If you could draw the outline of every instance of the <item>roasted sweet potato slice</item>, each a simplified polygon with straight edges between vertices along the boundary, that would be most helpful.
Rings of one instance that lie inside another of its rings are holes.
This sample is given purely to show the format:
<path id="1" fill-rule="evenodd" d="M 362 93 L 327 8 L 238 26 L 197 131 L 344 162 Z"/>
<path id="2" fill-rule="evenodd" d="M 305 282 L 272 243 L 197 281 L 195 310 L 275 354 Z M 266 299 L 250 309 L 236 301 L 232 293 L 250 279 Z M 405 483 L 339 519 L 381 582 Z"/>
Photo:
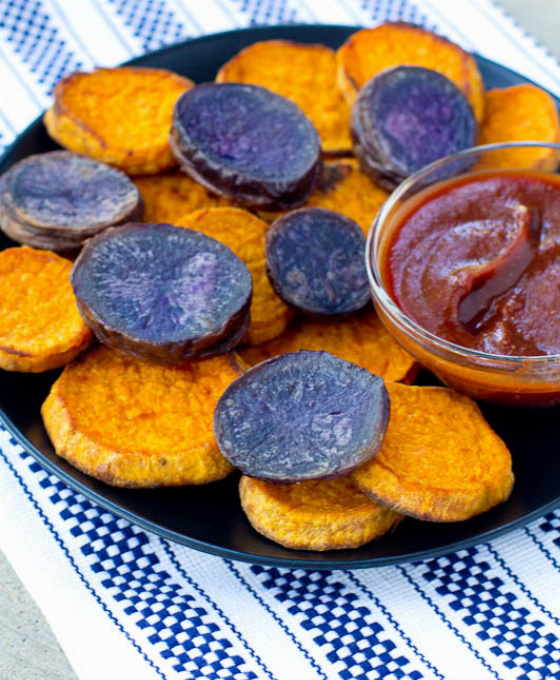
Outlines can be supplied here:
<path id="1" fill-rule="evenodd" d="M 480 144 L 486 144 L 513 141 L 539 141 L 556 143 L 560 141 L 560 125 L 558 112 L 554 101 L 550 95 L 539 87 L 529 84 L 522 84 L 508 88 L 491 90 L 486 93 L 485 113 L 480 132 Z M 557 169 L 560 158 L 558 152 L 551 149 L 512 149 L 495 152 L 482 159 L 477 168 L 514 168 L 550 171 Z"/>
<path id="2" fill-rule="evenodd" d="M 40 372 L 59 367 L 71 361 L 91 343 L 92 334 L 80 316 L 70 282 L 71 262 L 49 251 L 37 250 L 25 247 L 5 249 L 0 255 L 0 367 L 6 370 L 29 372 Z"/>
<path id="3" fill-rule="evenodd" d="M 395 526 L 403 518 L 399 514 L 372 501 L 347 477 L 332 480 L 310 481 L 291 484 L 274 484 L 242 475 L 239 485 L 241 504 L 252 526 L 264 536 L 288 548 L 302 550 L 316 550 L 321 551 L 334 549 L 355 548 L 381 536 Z"/>
<path id="4" fill-rule="evenodd" d="M 13 240 L 39 248 L 70 253 L 77 251 L 87 239 L 109 227 L 142 218 L 142 200 L 137 189 L 125 174 L 112 167 L 85 156 L 66 151 L 54 151 L 28 157 L 15 164 L 0 180 L 0 227 Z"/>
<path id="5" fill-rule="evenodd" d="M 253 365 L 277 355 L 301 350 L 326 351 L 348 361 L 352 362 L 388 380 L 408 380 L 415 372 L 416 365 L 414 360 L 391 336 L 373 311 L 369 310 L 360 314 L 337 320 L 313 320 L 296 317 L 282 334 L 274 340 L 256 347 L 241 347 L 239 351 L 242 357 L 249 365 Z"/>
<path id="6" fill-rule="evenodd" d="M 388 195 L 386 191 L 376 184 L 366 175 L 359 170 L 357 162 L 352 159 L 344 159 L 336 162 L 325 163 L 320 178 L 314 191 L 306 205 L 310 207 L 320 207 L 336 211 L 352 219 L 358 223 L 367 237 L 374 219 Z"/>
<path id="7" fill-rule="evenodd" d="M 252 368 L 228 387 L 218 402 L 214 419 L 214 429 L 220 450 L 229 461 L 247 475 L 273 482 L 290 482 L 332 478 L 344 475 L 376 454 L 383 440 L 389 413 L 389 402 L 382 378 L 326 352 L 300 352 L 275 357 Z"/>
<path id="8" fill-rule="evenodd" d="M 367 235 L 375 217 L 388 195 L 386 191 L 375 183 L 365 174 L 359 170 L 358 163 L 355 159 L 342 159 L 328 161 L 323 164 L 320 176 L 313 192 L 306 203 L 306 207 L 320 207 L 335 211 L 345 215 L 359 224 L 365 235 Z M 259 215 L 266 221 L 271 223 L 282 216 L 282 212 L 267 212 L 259 211 Z"/>
<path id="9" fill-rule="evenodd" d="M 67 367 L 53 386 L 41 410 L 45 426 L 57 453 L 83 472 L 114 486 L 133 487 L 148 487 L 202 484 L 221 479 L 233 469 L 219 452 L 212 430 L 212 418 L 215 405 L 222 392 L 242 371 L 231 354 L 193 363 L 181 368 L 145 363 L 98 346 Z"/>
<path id="10" fill-rule="evenodd" d="M 319 136 L 311 122 L 293 102 L 260 86 L 235 83 L 203 83 L 180 96 L 174 111 L 170 140 L 173 151 L 183 170 L 209 189 L 246 207 L 267 210 L 281 210 L 294 208 L 304 203 L 311 193 L 320 169 L 321 153 Z"/>
<path id="11" fill-rule="evenodd" d="M 484 109 L 484 89 L 483 80 L 473 57 L 457 45 L 444 38 L 433 33 L 422 27 L 402 22 L 388 22 L 374 28 L 360 30 L 352 35 L 337 52 L 338 76 L 338 83 L 349 103 L 353 104 L 357 92 L 373 77 L 387 68 L 404 65 L 420 66 L 438 71 L 454 82 L 465 94 L 470 102 L 477 120 L 482 121 Z"/>
<path id="12" fill-rule="evenodd" d="M 417 66 L 398 66 L 383 71 L 373 78 L 360 90 L 352 110 L 351 125 L 354 152 L 364 172 L 388 189 L 392 189 L 414 172 L 439 159 L 475 145 L 478 131 L 472 109 L 464 93 L 449 79 L 436 71 Z"/>
<path id="13" fill-rule="evenodd" d="M 256 43 L 244 49 L 220 69 L 216 78 L 216 82 L 234 82 L 260 85 L 291 100 L 298 105 L 314 124 L 320 136 L 324 153 L 336 155 L 351 152 L 349 124 L 350 108 L 337 87 L 337 74 L 335 52 L 324 45 L 312 45 L 280 40 L 271 40 Z"/>
<path id="14" fill-rule="evenodd" d="M 176 171 L 168 174 L 136 177 L 133 180 L 142 197 L 144 205 L 144 218 L 145 222 L 175 224 L 187 214 L 205 208 L 225 207 L 235 205 L 232 201 L 216 195 L 181 171 Z"/>
<path id="15" fill-rule="evenodd" d="M 166 70 L 126 66 L 115 68 L 101 68 L 89 73 L 77 72 L 69 75 L 58 83 L 54 91 L 54 105 L 46 112 L 44 121 L 50 136 L 63 146 L 73 151 L 86 154 L 123 170 L 129 174 L 152 174 L 171 169 L 177 163 L 169 147 L 169 134 L 175 102 L 183 92 L 193 86 L 192 81 Z"/>
<path id="16" fill-rule="evenodd" d="M 72 268 L 71 280 L 81 314 L 101 342 L 114 349 L 142 359 L 170 364 L 175 364 L 228 351 L 239 344 L 248 327 L 252 285 L 251 276 L 245 264 L 225 245 L 201 233 L 167 224 L 130 223 L 121 227 L 109 229 L 89 240 Z"/>
<path id="17" fill-rule="evenodd" d="M 465 520 L 507 500 L 511 492 L 514 480 L 511 468 L 511 456 L 505 444 L 493 431 L 484 419 L 474 401 L 447 388 L 406 386 L 398 383 L 387 383 L 391 404 L 391 416 L 385 439 L 377 457 L 351 473 L 352 477 L 365 492 L 375 500 L 402 513 L 424 520 L 446 522 Z"/>
<path id="18" fill-rule="evenodd" d="M 267 277 L 265 265 L 265 234 L 269 226 L 256 216 L 242 209 L 229 207 L 223 207 L 196 211 L 179 219 L 175 223 L 203 233 L 225 244 L 247 265 L 253 281 L 253 295 L 250 310 L 249 328 L 242 341 L 250 345 L 257 345 L 270 340 L 281 334 L 294 314 L 274 291 Z"/>

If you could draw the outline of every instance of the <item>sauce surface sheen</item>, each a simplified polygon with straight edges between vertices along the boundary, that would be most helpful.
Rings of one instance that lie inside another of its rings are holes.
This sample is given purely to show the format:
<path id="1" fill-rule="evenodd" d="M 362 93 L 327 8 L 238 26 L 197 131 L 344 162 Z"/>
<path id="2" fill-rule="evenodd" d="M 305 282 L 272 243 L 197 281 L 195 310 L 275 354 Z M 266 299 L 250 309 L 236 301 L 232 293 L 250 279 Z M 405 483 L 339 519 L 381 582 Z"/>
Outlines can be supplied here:
<path id="1" fill-rule="evenodd" d="M 423 191 L 405 204 L 394 217 L 381 259 L 382 277 L 388 292 L 401 310 L 429 332 L 453 343 L 490 354 L 525 356 L 560 354 L 560 176 L 528 171 L 492 171 L 444 181 Z"/>

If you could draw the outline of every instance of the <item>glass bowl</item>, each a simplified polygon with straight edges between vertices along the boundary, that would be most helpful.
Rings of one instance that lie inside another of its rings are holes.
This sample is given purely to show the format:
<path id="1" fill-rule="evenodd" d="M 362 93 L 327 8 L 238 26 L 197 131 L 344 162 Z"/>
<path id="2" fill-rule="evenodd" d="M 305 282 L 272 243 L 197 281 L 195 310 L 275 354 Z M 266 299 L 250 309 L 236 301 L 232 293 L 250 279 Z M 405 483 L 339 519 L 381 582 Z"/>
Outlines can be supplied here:
<path id="1" fill-rule="evenodd" d="M 556 174 L 560 159 L 560 144 L 540 142 L 513 142 L 482 146 L 466 150 L 432 163 L 408 178 L 390 196 L 378 214 L 370 230 L 366 251 L 366 264 L 374 303 L 379 317 L 392 335 L 421 365 L 430 370 L 445 384 L 472 397 L 509 405 L 532 406 L 560 404 L 560 355 L 518 356 L 492 354 L 461 346 L 428 332 L 399 308 L 384 286 L 382 261 L 398 220 L 397 215 L 410 206 L 409 201 L 419 193 L 437 182 L 475 174 L 479 176 L 493 170 L 507 171 L 523 169 L 523 163 L 528 170 L 534 163 L 537 154 L 542 155 L 541 167 L 536 172 L 545 175 Z"/>

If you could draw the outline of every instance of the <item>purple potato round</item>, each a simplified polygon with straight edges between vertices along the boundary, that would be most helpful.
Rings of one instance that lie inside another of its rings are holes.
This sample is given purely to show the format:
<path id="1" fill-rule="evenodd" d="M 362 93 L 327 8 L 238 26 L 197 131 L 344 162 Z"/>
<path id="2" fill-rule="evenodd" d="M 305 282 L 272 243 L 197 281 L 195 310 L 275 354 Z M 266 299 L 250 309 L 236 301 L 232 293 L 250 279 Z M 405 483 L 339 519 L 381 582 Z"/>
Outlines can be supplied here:
<path id="1" fill-rule="evenodd" d="M 277 294 L 293 309 L 309 316 L 331 316 L 347 314 L 361 309 L 371 301 L 365 261 L 366 239 L 361 229 L 355 221 L 335 211 L 315 207 L 299 209 L 281 217 L 272 224 L 265 237 L 266 268 L 270 282 Z"/>
<path id="2" fill-rule="evenodd" d="M 209 189 L 248 207 L 269 210 L 287 210 L 302 204 L 312 192 L 321 167 L 321 149 L 319 136 L 312 123 L 293 102 L 260 86 L 231 83 L 208 83 L 194 87 L 183 94 L 176 103 L 170 139 L 172 149 L 183 170 Z"/>
<path id="3" fill-rule="evenodd" d="M 214 430 L 218 445 L 224 457 L 248 476 L 273 482 L 291 482 L 332 478 L 346 474 L 376 455 L 383 441 L 389 418 L 389 397 L 382 379 L 366 370 L 326 352 L 302 351 L 276 356 L 252 368 L 233 382 L 218 401 L 214 417 Z"/>
<path id="4" fill-rule="evenodd" d="M 461 90 L 450 80 L 438 72 L 415 66 L 400 66 L 385 70 L 369 81 L 359 93 L 352 110 L 351 127 L 354 153 L 359 160 L 363 171 L 378 183 L 391 190 L 410 175 L 433 161 L 475 145 L 478 132 L 476 121 L 470 104 Z"/>
<path id="5" fill-rule="evenodd" d="M 206 357 L 229 351 L 239 343 L 248 328 L 252 286 L 251 276 L 245 264 L 225 245 L 199 232 L 166 224 L 131 224 L 109 229 L 88 241 L 74 264 L 71 280 L 80 312 L 99 340 L 109 347 L 138 358 L 166 364 L 178 364 L 196 357 Z"/>
<path id="6" fill-rule="evenodd" d="M 141 219 L 143 211 L 142 199 L 137 188 L 123 172 L 88 157 L 67 151 L 56 151 L 27 157 L 16 164 L 0 179 L 0 227 L 13 240 L 39 248 L 61 252 L 78 250 L 87 239 L 109 227 L 133 220 Z"/>

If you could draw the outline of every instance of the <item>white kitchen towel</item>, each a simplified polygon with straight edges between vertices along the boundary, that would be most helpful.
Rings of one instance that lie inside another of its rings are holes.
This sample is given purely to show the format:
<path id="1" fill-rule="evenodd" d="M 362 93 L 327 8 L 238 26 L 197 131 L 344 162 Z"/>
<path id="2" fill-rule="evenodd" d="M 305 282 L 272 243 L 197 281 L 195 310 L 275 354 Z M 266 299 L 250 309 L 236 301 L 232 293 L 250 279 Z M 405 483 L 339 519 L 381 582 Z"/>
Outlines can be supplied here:
<path id="1" fill-rule="evenodd" d="M 48 473 L 0 427 L 0 546 L 47 618 L 80 680 L 295 680 L 374 679 L 537 680 L 560 677 L 560 512 L 555 512 L 490 543 L 419 563 L 376 569 L 323 571 L 291 570 L 234 562 L 173 544 L 107 512 Z M 560 65 L 488 0 L 0 0 L 0 142 L 7 146 L 47 105 L 55 82 L 69 71 L 119 63 L 161 46 L 203 34 L 264 23 L 332 23 L 367 26 L 388 19 L 401 19 L 426 25 L 560 93 Z"/>

